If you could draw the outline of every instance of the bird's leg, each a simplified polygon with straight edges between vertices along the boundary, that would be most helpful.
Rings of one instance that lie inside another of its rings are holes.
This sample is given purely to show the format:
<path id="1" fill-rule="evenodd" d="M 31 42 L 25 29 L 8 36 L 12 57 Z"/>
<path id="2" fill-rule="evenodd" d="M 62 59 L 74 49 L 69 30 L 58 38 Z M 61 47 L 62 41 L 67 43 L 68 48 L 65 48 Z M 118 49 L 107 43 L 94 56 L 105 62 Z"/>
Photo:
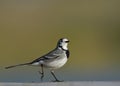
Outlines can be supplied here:
<path id="1" fill-rule="evenodd" d="M 41 81 L 43 81 L 44 74 L 43 65 L 42 63 L 41 65 L 41 71 L 39 71 L 39 74 L 41 74 Z"/>
<path id="2" fill-rule="evenodd" d="M 58 80 L 54 73 L 54 71 L 52 69 L 51 73 L 55 79 L 54 83 L 55 82 L 63 82 L 59 80 Z"/>

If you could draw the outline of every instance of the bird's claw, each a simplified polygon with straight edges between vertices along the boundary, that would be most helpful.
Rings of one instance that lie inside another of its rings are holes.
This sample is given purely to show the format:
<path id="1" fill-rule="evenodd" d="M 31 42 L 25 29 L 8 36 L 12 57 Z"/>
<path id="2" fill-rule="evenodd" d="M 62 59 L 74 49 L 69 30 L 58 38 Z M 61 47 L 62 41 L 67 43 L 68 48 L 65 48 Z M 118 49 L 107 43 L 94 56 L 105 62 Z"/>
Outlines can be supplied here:
<path id="1" fill-rule="evenodd" d="M 55 81 L 51 81 L 54 82 L 64 82 L 64 80 L 53 80 Z"/>

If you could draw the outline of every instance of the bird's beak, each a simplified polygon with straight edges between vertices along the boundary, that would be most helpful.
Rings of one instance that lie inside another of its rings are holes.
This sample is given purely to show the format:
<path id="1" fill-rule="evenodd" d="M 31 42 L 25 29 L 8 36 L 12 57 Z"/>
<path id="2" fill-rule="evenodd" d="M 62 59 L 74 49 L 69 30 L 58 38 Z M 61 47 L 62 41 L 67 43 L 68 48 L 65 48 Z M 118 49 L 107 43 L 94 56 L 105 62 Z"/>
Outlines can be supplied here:
<path id="1" fill-rule="evenodd" d="M 66 41 L 66 43 L 69 43 L 71 41 Z"/>

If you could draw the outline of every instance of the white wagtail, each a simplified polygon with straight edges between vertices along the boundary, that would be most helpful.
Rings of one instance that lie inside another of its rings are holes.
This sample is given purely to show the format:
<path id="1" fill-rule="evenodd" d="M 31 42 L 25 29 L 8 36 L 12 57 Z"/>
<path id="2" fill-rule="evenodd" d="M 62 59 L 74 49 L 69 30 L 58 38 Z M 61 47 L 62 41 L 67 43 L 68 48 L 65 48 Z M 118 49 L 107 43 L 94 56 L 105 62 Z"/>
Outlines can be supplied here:
<path id="1" fill-rule="evenodd" d="M 40 66 L 41 68 L 41 72 L 39 72 L 41 75 L 41 81 L 43 79 L 44 75 L 44 73 L 43 68 L 46 67 L 44 68 L 49 68 L 51 72 L 51 73 L 55 79 L 55 81 L 59 81 L 56 77 L 54 73 L 54 69 L 57 69 L 61 67 L 66 63 L 68 59 L 70 54 L 67 45 L 68 47 L 68 42 L 70 41 L 66 38 L 61 38 L 58 42 L 56 48 L 48 53 L 32 61 L 32 62 L 21 64 L 11 66 L 5 67 L 6 69 L 15 67 L 20 66 L 29 65 L 36 66 Z"/>

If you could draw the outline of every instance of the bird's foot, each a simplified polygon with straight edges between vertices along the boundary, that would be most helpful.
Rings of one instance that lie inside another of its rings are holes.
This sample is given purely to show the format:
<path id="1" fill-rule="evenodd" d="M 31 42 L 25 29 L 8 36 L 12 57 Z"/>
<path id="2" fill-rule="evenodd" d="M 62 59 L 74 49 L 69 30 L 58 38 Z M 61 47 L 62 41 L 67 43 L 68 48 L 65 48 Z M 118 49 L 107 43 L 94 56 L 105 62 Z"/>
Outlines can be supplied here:
<path id="1" fill-rule="evenodd" d="M 64 82 L 64 80 L 53 80 L 55 81 L 51 81 L 54 82 Z"/>
<path id="2" fill-rule="evenodd" d="M 44 73 L 40 71 L 38 71 L 41 76 L 41 81 L 43 81 Z"/>

